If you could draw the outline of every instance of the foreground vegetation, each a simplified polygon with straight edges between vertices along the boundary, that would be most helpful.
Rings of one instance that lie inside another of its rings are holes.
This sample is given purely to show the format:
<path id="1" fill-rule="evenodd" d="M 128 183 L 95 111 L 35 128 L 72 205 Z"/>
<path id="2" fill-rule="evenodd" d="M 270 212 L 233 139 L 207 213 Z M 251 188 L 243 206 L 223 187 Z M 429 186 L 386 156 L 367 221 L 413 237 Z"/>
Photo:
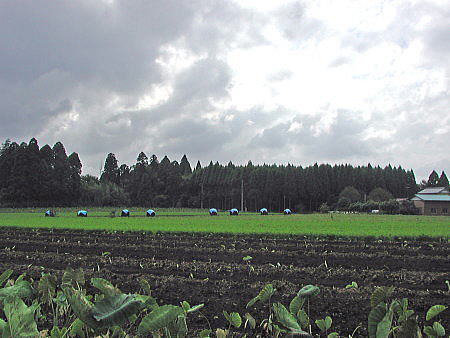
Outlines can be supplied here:
<path id="1" fill-rule="evenodd" d="M 286 216 L 279 214 L 264 216 L 249 213 L 231 217 L 225 212 L 220 212 L 219 216 L 211 217 L 206 210 L 202 211 L 198 210 L 188 211 L 179 210 L 175 211 L 171 210 L 157 211 L 157 216 L 153 218 L 146 218 L 144 209 L 130 209 L 132 217 L 111 217 L 111 209 L 96 209 L 89 213 L 87 218 L 76 217 L 76 209 L 57 210 L 56 217 L 44 217 L 42 209 L 32 212 L 0 212 L 0 226 L 6 226 L 30 228 L 42 228 L 92 230 L 119 231 L 180 232 L 233 233 L 277 234 L 343 236 L 372 237 L 439 237 L 448 238 L 450 234 L 449 227 L 450 217 L 434 217 L 395 215 L 345 214 L 298 214 Z M 115 215 L 120 215 L 119 210 L 115 210 Z"/>
<path id="2" fill-rule="evenodd" d="M 140 290 L 133 294 L 125 294 L 118 288 L 103 278 L 92 278 L 90 283 L 96 294 L 88 294 L 83 271 L 69 268 L 64 273 L 60 282 L 55 275 L 43 273 L 39 281 L 25 281 L 25 273 L 15 279 L 9 279 L 14 271 L 6 270 L 0 276 L 0 306 L 4 319 L 0 319 L 0 336 L 4 338 L 15 337 L 49 337 L 53 338 L 98 336 L 105 337 L 126 337 L 130 334 L 158 337 L 180 337 L 193 336 L 194 332 L 189 331 L 187 318 L 194 312 L 201 311 L 205 304 L 192 306 L 184 300 L 178 305 L 159 305 L 153 296 L 148 282 L 142 278 L 140 282 Z M 325 313 L 315 321 L 310 318 L 310 310 L 314 303 L 314 297 L 320 293 L 318 286 L 308 285 L 301 288 L 287 306 L 277 302 L 271 303 L 271 299 L 276 291 L 272 284 L 267 284 L 253 299 L 249 300 L 245 309 L 238 309 L 239 312 L 222 313 L 228 323 L 228 328 L 211 328 L 205 316 L 205 328 L 195 333 L 198 337 L 233 337 L 235 331 L 245 335 L 278 337 L 285 333 L 295 334 L 301 336 L 324 336 L 331 338 L 341 336 L 336 332 L 332 332 L 333 319 Z M 408 299 L 392 299 L 393 287 L 379 287 L 374 290 L 370 300 L 371 309 L 367 321 L 369 337 L 422 337 L 422 332 L 428 337 L 438 337 L 445 336 L 445 329 L 439 321 L 439 315 L 448 308 L 442 305 L 435 305 L 428 309 L 425 318 L 426 324 L 423 328 L 419 327 L 418 315 L 408 307 Z M 254 318 L 251 313 L 255 306 L 267 307 L 267 318 Z M 346 288 L 358 287 L 354 282 Z M 358 328 L 348 337 L 353 337 Z"/>

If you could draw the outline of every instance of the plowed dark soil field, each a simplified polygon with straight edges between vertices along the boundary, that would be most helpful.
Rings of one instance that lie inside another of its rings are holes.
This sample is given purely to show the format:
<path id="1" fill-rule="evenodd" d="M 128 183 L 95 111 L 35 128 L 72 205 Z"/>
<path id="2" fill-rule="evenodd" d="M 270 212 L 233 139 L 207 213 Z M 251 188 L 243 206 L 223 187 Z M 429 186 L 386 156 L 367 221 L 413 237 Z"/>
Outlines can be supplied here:
<path id="1" fill-rule="evenodd" d="M 84 232 L 64 230 L 27 230 L 11 228 L 0 228 L 0 272 L 8 268 L 14 269 L 16 275 L 26 271 L 29 277 L 39 278 L 42 271 L 54 273 L 60 277 L 67 266 L 84 268 L 86 277 L 103 277 L 120 287 L 125 292 L 134 292 L 139 289 L 138 280 L 142 277 L 146 278 L 154 290 L 153 294 L 161 304 L 177 304 L 184 299 L 192 304 L 206 303 L 202 313 L 208 318 L 213 328 L 227 328 L 221 310 L 240 312 L 244 316 L 246 303 L 257 294 L 266 283 L 273 283 L 277 291 L 272 299 L 287 305 L 298 290 L 306 283 L 320 286 L 321 292 L 311 304 L 311 319 L 324 318 L 327 314 L 333 318 L 333 330 L 345 335 L 351 334 L 356 327 L 361 326 L 355 336 L 366 336 L 367 316 L 370 309 L 370 296 L 376 286 L 395 286 L 394 297 L 409 297 L 411 308 L 415 310 L 423 325 L 426 310 L 432 305 L 439 304 L 450 306 L 450 293 L 445 281 L 450 279 L 450 250 L 448 240 L 406 240 L 392 241 L 372 239 L 345 239 L 262 236 L 244 236 L 197 234 L 174 234 Z M 188 323 L 191 329 L 208 328 L 208 322 L 195 312 L 190 318 Z M 267 315 L 267 308 L 258 307 L 249 310 L 259 321 Z M 450 330 L 450 317 L 447 310 L 442 322 L 446 329 Z M 345 289 L 353 280 L 360 286 L 356 289 Z M 246 255 L 253 257 L 249 262 L 242 261 Z"/>

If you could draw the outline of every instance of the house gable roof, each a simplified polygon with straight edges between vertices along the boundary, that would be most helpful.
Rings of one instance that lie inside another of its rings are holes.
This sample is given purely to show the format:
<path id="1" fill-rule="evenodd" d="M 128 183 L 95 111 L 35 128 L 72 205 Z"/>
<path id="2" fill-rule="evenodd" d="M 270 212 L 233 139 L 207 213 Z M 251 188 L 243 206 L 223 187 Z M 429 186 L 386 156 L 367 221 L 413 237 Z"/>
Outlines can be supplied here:
<path id="1" fill-rule="evenodd" d="M 421 194 L 450 194 L 449 190 L 447 188 L 443 187 L 429 187 L 431 188 L 426 188 L 422 190 L 417 193 L 418 195 Z"/>

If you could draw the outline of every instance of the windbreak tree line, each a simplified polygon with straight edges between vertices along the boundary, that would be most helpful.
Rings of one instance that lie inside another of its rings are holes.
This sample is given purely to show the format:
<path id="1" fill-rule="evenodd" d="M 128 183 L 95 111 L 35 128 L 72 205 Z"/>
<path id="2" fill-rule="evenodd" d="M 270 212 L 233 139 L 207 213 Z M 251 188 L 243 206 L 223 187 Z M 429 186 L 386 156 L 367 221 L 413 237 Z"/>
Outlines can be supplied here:
<path id="1" fill-rule="evenodd" d="M 372 196 L 387 196 L 395 198 L 411 197 L 419 190 L 413 171 L 389 165 L 385 167 L 362 166 L 318 164 L 306 167 L 290 165 L 253 165 L 250 161 L 245 165 L 234 165 L 231 161 L 226 165 L 210 162 L 208 166 L 202 167 L 199 161 L 193 170 L 185 154 L 180 162 L 172 161 L 166 156 L 160 161 L 155 154 L 149 157 L 141 151 L 134 165 L 120 164 L 113 153 L 108 154 L 100 178 L 89 175 L 81 175 L 82 164 L 76 152 L 67 157 L 63 144 L 59 141 L 51 148 L 48 144 L 39 149 L 36 138 L 27 143 L 18 144 L 7 140 L 0 149 L 0 203 L 4 206 L 20 207 L 27 206 L 66 206 L 75 205 L 108 206 L 129 205 L 151 207 L 184 207 L 229 209 L 235 207 L 240 207 L 242 190 L 244 198 L 244 208 L 254 211 L 264 207 L 272 211 L 278 211 L 288 208 L 300 211 L 316 211 L 324 203 L 333 208 L 337 205 L 344 190 L 349 186 L 354 188 L 360 201 L 368 200 Z M 448 185 L 448 179 L 443 171 L 436 181 L 437 172 L 433 172 L 426 183 L 422 182 L 420 187 L 424 186 Z"/>

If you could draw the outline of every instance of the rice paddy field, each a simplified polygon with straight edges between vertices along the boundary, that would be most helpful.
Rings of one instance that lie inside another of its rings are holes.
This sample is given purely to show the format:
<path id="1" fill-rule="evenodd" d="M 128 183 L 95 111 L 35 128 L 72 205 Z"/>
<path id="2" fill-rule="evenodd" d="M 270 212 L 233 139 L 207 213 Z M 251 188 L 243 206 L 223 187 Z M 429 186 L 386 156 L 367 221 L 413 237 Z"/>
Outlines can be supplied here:
<path id="1" fill-rule="evenodd" d="M 0 226 L 5 226 L 27 228 L 43 228 L 85 230 L 123 231 L 170 232 L 189 232 L 247 234 L 266 234 L 313 235 L 371 237 L 439 237 L 449 238 L 450 234 L 450 217 L 435 217 L 392 215 L 352 214 L 300 214 L 284 215 L 275 213 L 264 216 L 254 213 L 242 213 L 238 216 L 230 216 L 226 211 L 220 212 L 218 216 L 210 217 L 208 210 L 190 209 L 168 209 L 156 210 L 157 216 L 153 218 L 145 217 L 145 209 L 130 208 L 131 217 L 119 217 L 121 208 L 116 210 L 101 208 L 88 209 L 88 218 L 76 217 L 76 209 L 56 209 L 56 217 L 44 217 L 44 209 L 5 209 L 0 212 Z"/>

